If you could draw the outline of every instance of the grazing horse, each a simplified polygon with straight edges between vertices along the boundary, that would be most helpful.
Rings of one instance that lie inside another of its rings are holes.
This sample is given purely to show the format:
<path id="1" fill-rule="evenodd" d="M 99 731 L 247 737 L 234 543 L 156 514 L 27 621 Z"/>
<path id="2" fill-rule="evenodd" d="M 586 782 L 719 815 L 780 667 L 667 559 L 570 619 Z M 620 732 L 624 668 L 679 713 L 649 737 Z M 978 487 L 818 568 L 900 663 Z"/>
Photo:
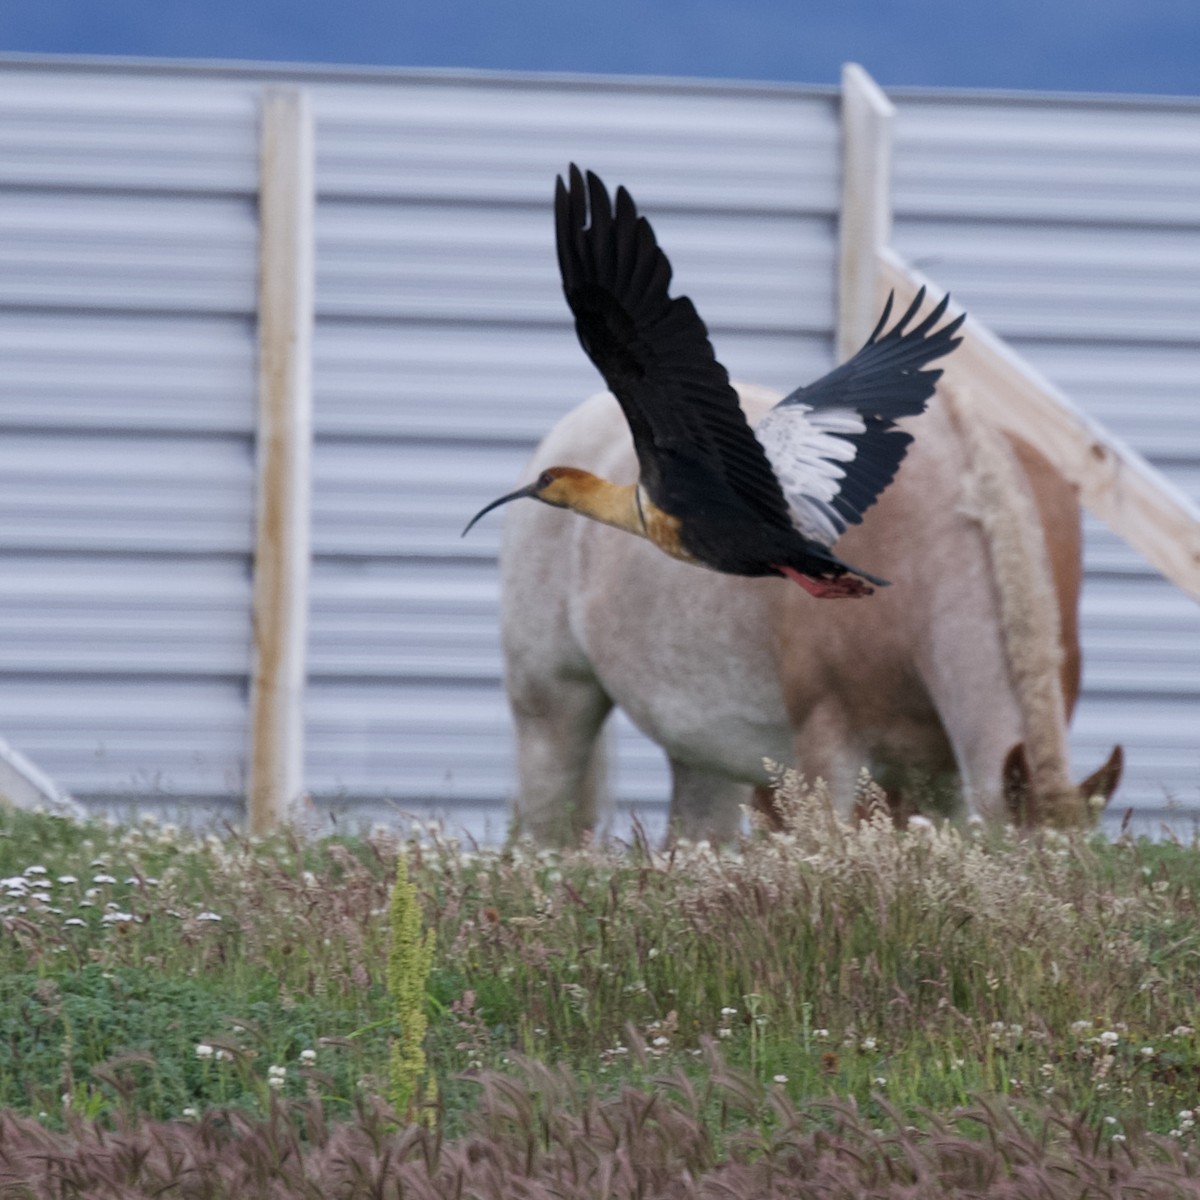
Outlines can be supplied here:
<path id="1" fill-rule="evenodd" d="M 951 796 L 959 809 L 1061 827 L 1087 823 L 1107 801 L 1120 778 L 1120 751 L 1079 787 L 1070 778 L 1066 727 L 1079 689 L 1080 667 L 1076 613 L 1081 577 L 1080 513 L 1074 491 L 1031 446 L 1010 441 L 979 423 L 944 385 L 924 416 L 900 474 L 872 512 L 838 542 L 838 553 L 871 564 L 893 584 L 860 604 L 823 604 L 781 579 L 725 576 L 670 559 L 644 540 L 544 505 L 514 505 L 507 514 L 502 547 L 502 626 L 507 688 L 516 728 L 519 781 L 514 815 L 516 830 L 544 843 L 571 844 L 595 826 L 603 776 L 602 725 L 615 703 L 668 754 L 672 777 L 669 824 L 672 836 L 730 838 L 748 802 L 772 816 L 766 759 L 826 780 L 836 809 L 849 816 L 863 766 L 881 783 L 898 815 L 915 810 L 916 796 Z M 547 435 L 523 474 L 532 480 L 550 463 L 571 461 L 621 483 L 638 478 L 628 427 L 613 397 L 601 393 L 571 412 Z M 753 426 L 779 397 L 763 388 L 739 386 L 740 402 Z"/>

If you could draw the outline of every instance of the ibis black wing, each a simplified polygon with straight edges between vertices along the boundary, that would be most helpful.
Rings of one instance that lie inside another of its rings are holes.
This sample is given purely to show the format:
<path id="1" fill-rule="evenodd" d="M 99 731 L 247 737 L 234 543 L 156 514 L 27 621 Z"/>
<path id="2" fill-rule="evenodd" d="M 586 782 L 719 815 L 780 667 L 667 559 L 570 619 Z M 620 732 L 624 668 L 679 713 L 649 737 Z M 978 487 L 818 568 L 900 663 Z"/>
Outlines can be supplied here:
<path id="1" fill-rule="evenodd" d="M 876 329 L 859 352 L 821 379 L 788 395 L 760 423 L 756 431 L 788 499 L 795 525 L 804 534 L 829 546 L 851 524 L 862 522 L 863 515 L 893 479 L 913 437 L 895 426 L 897 419 L 922 413 L 941 375 L 941 369 L 925 369 L 930 362 L 951 352 L 962 339 L 955 336 L 965 318 L 965 313 L 937 328 L 950 301 L 947 295 L 924 320 L 909 329 L 925 298 L 923 288 L 904 315 L 885 333 L 893 302 L 890 296 Z"/>
<path id="2" fill-rule="evenodd" d="M 614 204 L 600 179 L 590 171 L 585 178 L 572 163 L 568 184 L 558 177 L 555 206 L 558 256 L 564 290 L 581 343 L 619 402 L 631 429 L 643 484 L 654 503 L 672 513 L 680 496 L 702 494 L 714 501 L 735 499 L 766 522 L 790 529 L 787 502 L 763 450 L 746 421 L 725 369 L 716 359 L 705 326 L 688 297 L 670 297 L 671 268 L 647 220 L 639 215 L 627 190 L 618 187 Z"/>

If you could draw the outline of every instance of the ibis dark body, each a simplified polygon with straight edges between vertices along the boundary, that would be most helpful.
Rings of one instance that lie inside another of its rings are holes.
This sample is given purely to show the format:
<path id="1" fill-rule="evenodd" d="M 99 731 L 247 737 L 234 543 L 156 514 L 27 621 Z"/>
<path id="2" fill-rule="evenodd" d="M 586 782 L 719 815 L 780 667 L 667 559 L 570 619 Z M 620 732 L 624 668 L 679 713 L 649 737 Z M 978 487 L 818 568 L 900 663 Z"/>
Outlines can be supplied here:
<path id="1" fill-rule="evenodd" d="M 559 178 L 556 191 L 557 250 L 563 285 L 581 343 L 620 404 L 631 429 L 644 493 L 656 507 L 677 518 L 681 546 L 698 561 L 715 570 L 745 576 L 779 575 L 784 566 L 812 579 L 837 577 L 849 571 L 878 583 L 884 582 L 848 565 L 796 528 L 779 478 L 741 410 L 727 372 L 716 357 L 706 327 L 689 298 L 669 296 L 672 267 L 626 189 L 618 187 L 614 204 L 599 177 L 571 166 L 569 184 Z M 790 395 L 780 404 L 852 410 L 862 418 L 863 432 L 843 435 L 856 451 L 832 505 L 846 522 L 856 523 L 893 479 L 912 437 L 893 423 L 922 412 L 942 372 L 921 367 L 953 349 L 961 317 L 930 336 L 945 311 L 946 301 L 907 333 L 922 298 L 885 334 L 891 303 L 862 351 L 817 382 Z"/>

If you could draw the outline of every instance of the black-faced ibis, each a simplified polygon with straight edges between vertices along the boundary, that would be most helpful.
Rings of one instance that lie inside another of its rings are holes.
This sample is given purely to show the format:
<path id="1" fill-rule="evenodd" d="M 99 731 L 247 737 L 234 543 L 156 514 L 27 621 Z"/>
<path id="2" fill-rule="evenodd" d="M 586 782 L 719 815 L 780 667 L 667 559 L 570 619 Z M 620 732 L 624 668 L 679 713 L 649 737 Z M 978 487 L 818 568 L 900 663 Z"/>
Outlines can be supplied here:
<path id="1" fill-rule="evenodd" d="M 722 572 L 747 576 L 784 575 L 817 597 L 858 597 L 887 582 L 840 560 L 830 549 L 849 525 L 857 523 L 893 479 L 912 439 L 894 423 L 922 412 L 942 371 L 924 367 L 954 349 L 963 315 L 938 328 L 950 297 L 909 330 L 925 296 L 923 291 L 889 331 L 890 296 L 877 326 L 859 353 L 814 383 L 791 392 L 752 430 L 690 298 L 669 296 L 672 268 L 626 188 L 618 187 L 614 204 L 600 179 L 571 165 L 568 184 L 558 177 L 555 200 L 558 262 L 580 342 L 620 404 L 633 436 L 639 468 L 638 484 L 618 485 L 573 466 L 551 466 L 532 483 L 492 502 L 473 518 L 464 533 L 488 511 L 527 496 L 645 537 L 674 558 Z"/>

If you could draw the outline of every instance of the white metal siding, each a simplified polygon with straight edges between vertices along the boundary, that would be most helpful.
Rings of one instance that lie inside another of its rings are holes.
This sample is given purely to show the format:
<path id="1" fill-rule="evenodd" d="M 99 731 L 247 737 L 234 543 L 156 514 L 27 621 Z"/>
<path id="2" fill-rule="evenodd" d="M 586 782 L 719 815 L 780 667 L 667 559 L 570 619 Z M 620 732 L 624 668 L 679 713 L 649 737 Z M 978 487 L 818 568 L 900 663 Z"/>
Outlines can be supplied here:
<path id="1" fill-rule="evenodd" d="M 898 93 L 897 99 L 894 245 L 1032 362 L 1088 412 L 1143 453 L 1187 494 L 1200 500 L 1200 104 Z M 1116 807 L 1169 817 L 1172 808 L 1200 809 L 1200 606 L 1156 575 L 1134 551 L 1089 519 L 1082 623 L 1086 675 L 1072 740 L 1078 770 L 1092 769 L 1115 741 L 1127 746 L 1127 773 Z"/>
<path id="2" fill-rule="evenodd" d="M 219 802 L 240 792 L 245 748 L 254 423 L 257 88 L 251 84 L 145 76 L 138 72 L 38 69 L 13 64 L 0 69 L 0 730 L 63 785 L 86 800 Z"/>
<path id="3" fill-rule="evenodd" d="M 236 802 L 243 785 L 254 479 L 257 102 L 263 82 L 289 78 L 311 87 L 316 116 L 318 177 L 313 568 L 307 724 L 308 784 L 323 803 L 354 816 L 437 807 L 476 830 L 500 836 L 513 763 L 497 636 L 496 521 L 458 538 L 466 518 L 510 483 L 541 433 L 599 383 L 570 330 L 552 254 L 552 177 L 573 159 L 631 187 L 670 247 L 679 288 L 693 295 L 734 375 L 784 388 L 830 365 L 840 168 L 837 97 L 825 90 L 393 72 L 243 70 L 0 62 L 0 732 L 83 797 Z M 896 246 L 1004 335 L 1090 412 L 1143 450 L 1194 496 L 1200 487 L 1200 106 L 901 93 L 896 144 Z M 1119 738 L 1131 759 L 1123 801 L 1156 806 L 1168 795 L 1200 808 L 1200 621 L 1195 604 L 1152 575 L 1121 542 L 1090 529 L 1084 613 L 1088 681 L 1075 741 L 1081 768 Z M 666 795 L 660 755 L 621 723 L 617 785 L 625 800 Z"/>
<path id="4" fill-rule="evenodd" d="M 601 383 L 577 344 L 561 294 L 553 248 L 553 178 L 574 160 L 630 187 L 671 249 L 677 282 L 701 307 L 731 371 L 783 387 L 829 367 L 831 359 L 839 172 L 837 107 L 831 94 L 636 85 L 416 80 L 385 87 L 314 87 L 318 140 L 316 427 L 308 785 L 337 806 L 358 797 L 422 810 L 431 800 L 452 819 L 473 822 L 490 810 L 490 833 L 502 834 L 514 763 L 498 639 L 497 520 L 459 538 L 468 516 L 511 485 L 524 460 L 549 426 Z M 623 800 L 665 799 L 662 757 L 623 720 L 618 721 L 616 791 Z"/>

